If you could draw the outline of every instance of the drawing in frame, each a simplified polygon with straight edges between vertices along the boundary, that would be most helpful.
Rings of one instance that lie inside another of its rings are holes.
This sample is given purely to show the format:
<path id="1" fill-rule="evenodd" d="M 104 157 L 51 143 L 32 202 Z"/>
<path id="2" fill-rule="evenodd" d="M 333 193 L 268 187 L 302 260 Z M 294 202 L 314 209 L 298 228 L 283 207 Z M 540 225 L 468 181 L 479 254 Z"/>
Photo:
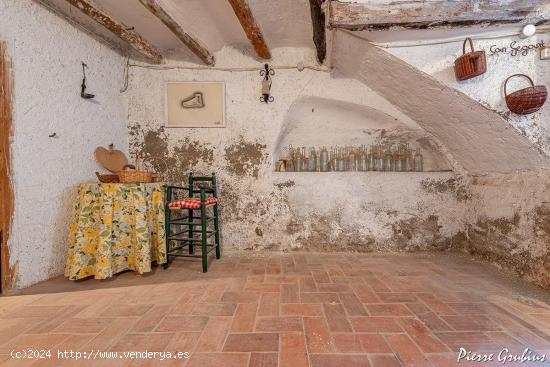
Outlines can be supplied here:
<path id="1" fill-rule="evenodd" d="M 226 126 L 225 113 L 225 82 L 167 82 L 165 98 L 166 104 L 165 108 L 166 112 L 166 127 L 172 127 L 203 128 L 220 128 Z"/>

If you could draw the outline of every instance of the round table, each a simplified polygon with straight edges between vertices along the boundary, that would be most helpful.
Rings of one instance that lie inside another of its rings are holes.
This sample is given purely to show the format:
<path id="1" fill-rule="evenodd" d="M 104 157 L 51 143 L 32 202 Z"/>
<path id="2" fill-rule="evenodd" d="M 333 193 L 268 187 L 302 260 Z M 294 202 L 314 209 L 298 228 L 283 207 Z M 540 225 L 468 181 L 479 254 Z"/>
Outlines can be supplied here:
<path id="1" fill-rule="evenodd" d="M 84 183 L 79 185 L 77 194 L 73 201 L 73 212 L 69 232 L 69 244 L 66 263 L 65 276 L 72 280 L 93 276 L 97 279 L 105 279 L 123 270 L 132 270 L 141 274 L 151 271 L 151 263 L 155 260 L 159 265 L 166 262 L 164 218 L 164 191 L 162 183 L 131 184 Z"/>

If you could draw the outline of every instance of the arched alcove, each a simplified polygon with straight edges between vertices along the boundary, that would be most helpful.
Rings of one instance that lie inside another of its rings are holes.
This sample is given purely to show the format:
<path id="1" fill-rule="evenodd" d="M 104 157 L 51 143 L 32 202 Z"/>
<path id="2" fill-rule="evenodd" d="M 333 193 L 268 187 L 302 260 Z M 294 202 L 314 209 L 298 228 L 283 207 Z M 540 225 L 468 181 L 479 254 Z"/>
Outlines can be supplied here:
<path id="1" fill-rule="evenodd" d="M 274 151 L 274 167 L 277 160 L 288 157 L 288 147 L 322 147 L 369 146 L 380 143 L 387 143 L 396 145 L 400 143 L 408 143 L 414 149 L 419 149 L 424 157 L 424 171 L 449 171 L 451 167 L 431 137 L 422 129 L 412 121 L 406 121 L 399 119 L 380 109 L 336 100 L 317 97 L 303 97 L 295 102 L 286 114 Z"/>

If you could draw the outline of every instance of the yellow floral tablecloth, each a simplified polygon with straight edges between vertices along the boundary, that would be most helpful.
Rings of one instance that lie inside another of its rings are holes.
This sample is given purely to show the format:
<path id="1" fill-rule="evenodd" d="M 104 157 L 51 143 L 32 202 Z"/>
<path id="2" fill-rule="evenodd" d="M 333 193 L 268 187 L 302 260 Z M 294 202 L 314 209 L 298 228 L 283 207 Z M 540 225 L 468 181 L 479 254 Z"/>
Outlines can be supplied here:
<path id="1" fill-rule="evenodd" d="M 69 245 L 65 273 L 72 280 L 93 276 L 97 279 L 105 279 L 116 273 L 130 269 L 141 274 L 151 271 L 151 262 L 155 261 L 160 264 L 166 262 L 164 219 L 164 191 L 161 183 L 139 184 L 119 184 L 85 183 L 80 185 L 73 203 L 73 215 L 69 233 Z"/>

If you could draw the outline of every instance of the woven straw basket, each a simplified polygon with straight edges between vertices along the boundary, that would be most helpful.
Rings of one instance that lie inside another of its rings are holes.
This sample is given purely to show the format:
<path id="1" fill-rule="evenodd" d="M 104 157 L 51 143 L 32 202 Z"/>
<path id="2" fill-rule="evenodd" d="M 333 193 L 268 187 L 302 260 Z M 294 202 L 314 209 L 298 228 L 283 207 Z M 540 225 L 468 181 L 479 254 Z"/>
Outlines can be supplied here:
<path id="1" fill-rule="evenodd" d="M 470 79 L 476 77 L 485 73 L 487 69 L 486 62 L 486 58 L 485 51 L 474 51 L 473 42 L 471 38 L 466 38 L 463 44 L 463 55 L 455 60 L 454 68 L 456 79 L 459 81 Z M 472 51 L 466 54 L 466 42 L 469 42 L 471 50 Z"/>
<path id="2" fill-rule="evenodd" d="M 96 175 L 98 179 L 101 183 L 118 183 L 120 182 L 119 177 L 117 174 L 101 174 L 97 172 L 96 171 Z"/>
<path id="3" fill-rule="evenodd" d="M 137 159 L 136 160 L 136 170 L 127 169 L 133 166 L 125 165 L 122 171 L 118 172 L 118 176 L 121 183 L 148 183 L 153 182 L 153 173 L 146 171 L 141 171 Z"/>
<path id="4" fill-rule="evenodd" d="M 514 74 L 507 78 L 504 84 L 504 90 L 506 103 L 509 109 L 514 113 L 524 115 L 533 113 L 539 110 L 544 104 L 547 98 L 547 88 L 544 86 L 535 86 L 533 80 L 528 76 L 524 74 Z M 508 95 L 507 92 L 507 84 L 511 77 L 521 76 L 527 78 L 532 86 L 514 92 Z"/>

